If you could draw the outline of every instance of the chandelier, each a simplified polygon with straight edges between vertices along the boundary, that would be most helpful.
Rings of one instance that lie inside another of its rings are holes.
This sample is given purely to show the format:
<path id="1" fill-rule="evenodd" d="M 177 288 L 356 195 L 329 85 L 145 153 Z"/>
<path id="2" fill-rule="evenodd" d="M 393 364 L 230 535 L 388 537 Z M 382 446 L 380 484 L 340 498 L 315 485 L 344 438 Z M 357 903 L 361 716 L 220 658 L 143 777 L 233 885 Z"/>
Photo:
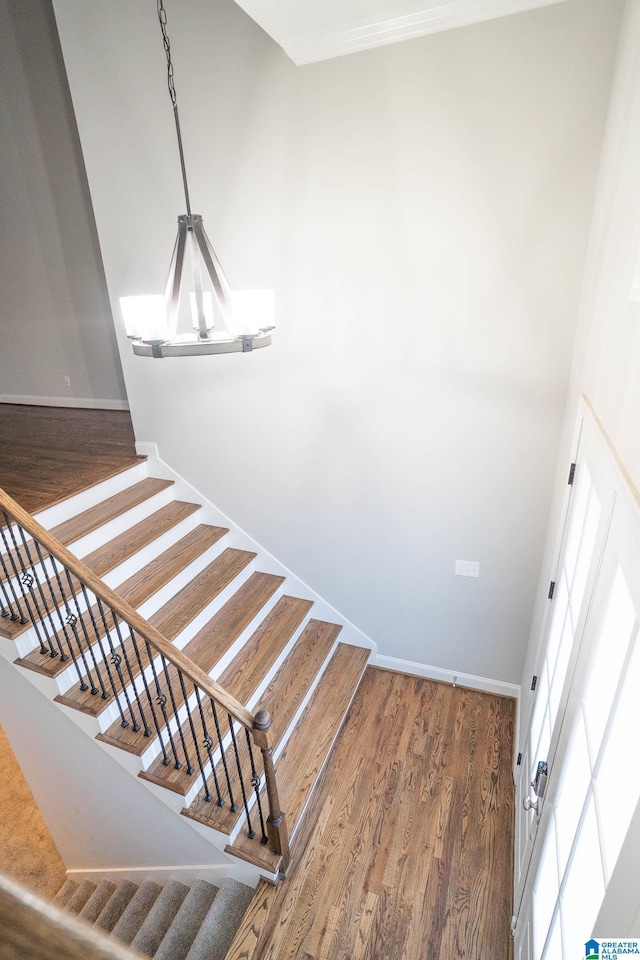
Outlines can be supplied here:
<path id="1" fill-rule="evenodd" d="M 168 88 L 173 109 L 187 214 L 178 217 L 178 231 L 164 294 L 120 297 L 120 304 L 126 331 L 136 355 L 157 358 L 247 352 L 270 345 L 275 313 L 273 290 L 232 290 L 204 229 L 202 216 L 191 213 L 191 208 L 169 40 L 166 27 L 168 21 L 162 0 L 157 0 L 157 11 L 166 55 Z M 191 279 L 189 297 L 185 297 L 187 261 L 190 267 Z"/>

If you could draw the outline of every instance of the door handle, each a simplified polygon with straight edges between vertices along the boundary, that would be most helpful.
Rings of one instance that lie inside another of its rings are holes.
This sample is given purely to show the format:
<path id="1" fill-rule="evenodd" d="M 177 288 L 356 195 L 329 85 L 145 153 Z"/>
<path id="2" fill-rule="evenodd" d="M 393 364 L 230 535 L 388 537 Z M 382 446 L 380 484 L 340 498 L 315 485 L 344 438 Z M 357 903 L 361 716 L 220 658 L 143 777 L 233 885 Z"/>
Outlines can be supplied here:
<path id="1" fill-rule="evenodd" d="M 537 798 L 534 800 L 528 796 L 523 799 L 523 807 L 525 811 L 534 810 L 537 816 L 539 814 L 539 799 Z"/>

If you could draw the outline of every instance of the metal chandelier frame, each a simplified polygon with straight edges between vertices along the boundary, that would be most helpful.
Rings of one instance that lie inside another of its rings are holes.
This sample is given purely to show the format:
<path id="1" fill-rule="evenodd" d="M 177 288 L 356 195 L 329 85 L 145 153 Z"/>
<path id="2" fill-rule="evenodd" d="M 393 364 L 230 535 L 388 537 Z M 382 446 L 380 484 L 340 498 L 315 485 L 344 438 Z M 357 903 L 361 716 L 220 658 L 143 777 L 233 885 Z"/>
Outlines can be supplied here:
<path id="1" fill-rule="evenodd" d="M 165 294 L 165 302 L 169 339 L 144 339 L 138 336 L 131 337 L 134 354 L 157 358 L 247 352 L 270 345 L 273 326 L 260 327 L 257 333 L 232 334 L 230 328 L 233 315 L 232 292 L 219 260 L 204 229 L 202 216 L 192 213 L 190 200 L 169 40 L 166 29 L 167 19 L 162 0 L 157 0 L 157 10 L 167 62 L 168 89 L 173 109 L 187 214 L 178 217 L 178 232 L 171 260 Z M 188 251 L 191 262 L 197 325 L 195 332 L 197 339 L 171 339 L 177 332 L 186 256 Z M 210 280 L 213 294 L 227 335 L 226 339 L 212 337 L 213 328 L 208 327 L 205 311 L 205 295 L 202 274 L 203 267 Z"/>

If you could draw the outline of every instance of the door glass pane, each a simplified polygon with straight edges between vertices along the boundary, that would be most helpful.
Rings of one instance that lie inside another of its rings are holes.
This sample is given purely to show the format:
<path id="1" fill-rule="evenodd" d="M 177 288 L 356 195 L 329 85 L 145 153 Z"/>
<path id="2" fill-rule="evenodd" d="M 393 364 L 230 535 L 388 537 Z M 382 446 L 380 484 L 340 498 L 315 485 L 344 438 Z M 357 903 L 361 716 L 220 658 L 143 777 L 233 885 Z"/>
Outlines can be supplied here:
<path id="1" fill-rule="evenodd" d="M 560 772 L 558 793 L 555 806 L 558 852 L 559 876 L 563 876 L 584 806 L 591 780 L 591 770 L 585 729 L 582 711 L 579 711 L 575 721 L 565 761 Z"/>
<path id="2" fill-rule="evenodd" d="M 574 639 L 572 620 L 571 616 L 567 616 L 565 622 L 550 689 L 550 722 L 552 727 L 557 717 L 561 698 Z"/>
<path id="3" fill-rule="evenodd" d="M 619 566 L 617 566 L 605 612 L 598 633 L 595 653 L 587 675 L 584 698 L 584 706 L 590 752 L 594 764 L 598 754 L 632 632 L 635 622 L 635 613 L 627 585 Z"/>
<path id="4" fill-rule="evenodd" d="M 597 794 L 598 815 L 602 836 L 603 855 L 608 879 L 614 867 L 636 806 L 640 797 L 640 765 L 637 761 L 638 698 L 640 679 L 640 644 L 636 643 L 633 655 L 625 674 L 621 695 L 614 706 L 613 721 L 603 745 L 602 755 L 597 775 Z"/>
<path id="5" fill-rule="evenodd" d="M 555 666 L 565 619 L 568 613 L 568 592 L 565 574 L 561 569 L 554 592 L 551 620 L 547 638 L 546 661 L 549 665 L 550 672 L 553 673 Z"/>
<path id="6" fill-rule="evenodd" d="M 605 888 L 602 870 L 598 832 L 593 797 L 588 803 L 584 819 L 575 839 L 573 857 L 567 871 L 561 901 L 561 912 L 565 957 L 583 956 L 584 944 L 590 937 L 604 896 Z"/>
<path id="7" fill-rule="evenodd" d="M 533 906 L 533 928 L 534 956 L 535 960 L 540 960 L 542 955 L 550 924 L 557 901 L 559 885 L 557 867 L 556 836 L 554 820 L 551 816 L 539 865 L 534 889 Z"/>
<path id="8" fill-rule="evenodd" d="M 562 951 L 561 928 L 560 916 L 559 911 L 556 911 L 544 954 L 544 960 L 559 960 L 563 955 Z"/>
<path id="9" fill-rule="evenodd" d="M 548 714 L 548 672 L 546 662 L 542 669 L 537 685 L 535 705 L 530 728 L 530 755 L 532 764 L 536 766 L 539 759 L 545 759 L 550 741 L 551 733 Z"/>
<path id="10" fill-rule="evenodd" d="M 570 588 L 570 605 L 576 620 L 581 606 L 601 514 L 601 505 L 593 488 L 589 494 L 585 519 L 584 527 L 578 551 L 574 573 Z"/>
<path id="11" fill-rule="evenodd" d="M 580 462 L 577 468 L 573 491 L 571 497 L 571 512 L 566 539 L 563 547 L 564 563 L 569 582 L 572 583 L 584 521 L 589 493 L 592 483 L 586 463 Z"/>

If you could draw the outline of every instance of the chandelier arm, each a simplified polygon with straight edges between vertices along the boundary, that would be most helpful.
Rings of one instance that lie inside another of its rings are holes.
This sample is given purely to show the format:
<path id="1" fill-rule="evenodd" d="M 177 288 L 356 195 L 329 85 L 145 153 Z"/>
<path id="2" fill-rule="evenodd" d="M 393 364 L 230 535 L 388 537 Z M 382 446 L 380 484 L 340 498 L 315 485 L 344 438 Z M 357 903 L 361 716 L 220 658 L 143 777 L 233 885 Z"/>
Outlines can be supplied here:
<path id="1" fill-rule="evenodd" d="M 178 232 L 170 265 L 165 294 L 165 300 L 170 340 L 174 338 L 177 330 L 180 297 L 186 245 L 187 227 L 183 217 L 178 217 Z"/>
<path id="2" fill-rule="evenodd" d="M 225 325 L 231 334 L 229 324 L 232 314 L 231 292 L 229 284 L 219 261 L 204 230 L 201 218 L 194 216 L 193 231 L 205 265 L 215 292 Z"/>

